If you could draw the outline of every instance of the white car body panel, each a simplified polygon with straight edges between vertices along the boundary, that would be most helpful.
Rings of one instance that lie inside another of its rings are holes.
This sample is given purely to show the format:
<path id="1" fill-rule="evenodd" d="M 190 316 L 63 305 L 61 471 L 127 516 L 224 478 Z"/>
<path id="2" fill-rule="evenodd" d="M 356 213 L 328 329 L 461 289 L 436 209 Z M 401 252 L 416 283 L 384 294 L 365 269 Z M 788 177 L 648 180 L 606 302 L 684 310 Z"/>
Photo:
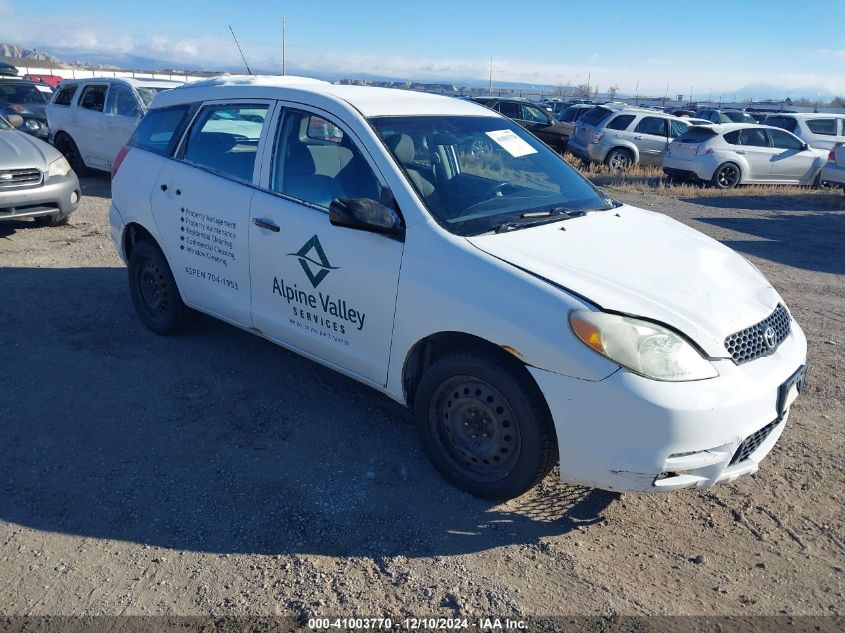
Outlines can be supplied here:
<path id="1" fill-rule="evenodd" d="M 110 221 L 113 239 L 122 258 L 129 225 L 144 227 L 163 248 L 187 304 L 259 334 L 382 391 L 399 402 L 407 402 L 402 373 L 415 345 L 430 335 L 446 332 L 467 334 L 507 350 L 526 365 L 550 406 L 560 444 L 562 479 L 614 490 L 664 490 L 691 485 L 703 487 L 753 471 L 781 433 L 783 423 L 748 460 L 729 468 L 726 463 L 744 437 L 777 419 L 775 404 L 778 387 L 806 361 L 806 340 L 794 320 L 788 337 L 772 355 L 738 366 L 728 359 L 724 336 L 760 322 L 783 300 L 757 270 L 729 248 L 666 217 L 628 206 L 529 229 L 467 238 L 451 234 L 437 224 L 365 117 L 389 114 L 447 114 L 494 117 L 498 114 L 471 102 L 406 91 L 333 85 L 301 78 L 232 77 L 159 93 L 153 108 L 201 101 L 272 100 L 262 134 L 252 183 L 237 182 L 171 158 L 132 148 L 114 178 Z M 390 188 L 406 221 L 405 241 L 330 225 L 326 211 L 268 191 L 276 114 L 284 105 L 314 111 L 336 122 L 355 142 L 379 179 Z M 713 359 L 718 378 L 682 383 L 659 382 L 637 376 L 589 349 L 572 334 L 567 319 L 569 311 L 597 306 L 665 323 L 683 333 Z M 228 263 L 208 260 L 199 266 L 184 258 L 181 208 L 229 219 L 236 235 Z M 677 469 L 677 452 L 689 453 L 685 477 L 657 480 L 661 473 Z M 315 283 L 304 268 L 317 262 L 326 273 Z M 278 233 L 253 224 L 256 219 L 278 224 Z M 321 249 L 304 249 L 316 235 Z"/>
<path id="2" fill-rule="evenodd" d="M 835 146 L 833 160 L 829 160 L 826 164 L 821 173 L 822 180 L 841 185 L 845 188 L 845 143 Z"/>

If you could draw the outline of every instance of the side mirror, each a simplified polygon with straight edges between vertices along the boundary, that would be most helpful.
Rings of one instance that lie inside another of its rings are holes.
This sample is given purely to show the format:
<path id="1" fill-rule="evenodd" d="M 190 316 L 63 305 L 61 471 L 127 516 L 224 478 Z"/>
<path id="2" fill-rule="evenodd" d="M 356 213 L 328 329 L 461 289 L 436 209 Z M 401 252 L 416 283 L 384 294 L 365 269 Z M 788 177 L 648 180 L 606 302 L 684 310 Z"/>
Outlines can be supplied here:
<path id="1" fill-rule="evenodd" d="M 382 234 L 399 239 L 404 239 L 405 229 L 404 222 L 396 210 L 374 200 L 366 198 L 351 198 L 347 199 L 336 199 L 331 202 L 329 209 L 329 220 L 332 225 Z"/>
<path id="2" fill-rule="evenodd" d="M 806 151 L 810 149 L 810 148 L 809 144 L 805 142 L 802 146 L 802 151 Z"/>
<path id="3" fill-rule="evenodd" d="M 9 123 L 15 128 L 19 128 L 24 125 L 24 119 L 19 115 L 15 114 L 11 114 L 6 117 Z"/>

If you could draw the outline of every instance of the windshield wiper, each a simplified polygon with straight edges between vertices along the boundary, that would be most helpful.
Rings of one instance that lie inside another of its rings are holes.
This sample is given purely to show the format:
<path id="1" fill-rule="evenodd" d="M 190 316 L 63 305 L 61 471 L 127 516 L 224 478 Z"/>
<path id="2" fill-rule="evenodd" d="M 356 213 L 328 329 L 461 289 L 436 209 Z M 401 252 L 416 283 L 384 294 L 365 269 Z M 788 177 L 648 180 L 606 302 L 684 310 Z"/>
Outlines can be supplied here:
<path id="1" fill-rule="evenodd" d="M 534 211 L 521 214 L 520 218 L 527 221 L 509 221 L 499 225 L 494 228 L 494 233 L 501 233 L 519 229 L 533 227 L 554 222 L 562 221 L 583 215 L 583 212 L 575 211 L 571 211 L 560 207 L 539 211 Z"/>

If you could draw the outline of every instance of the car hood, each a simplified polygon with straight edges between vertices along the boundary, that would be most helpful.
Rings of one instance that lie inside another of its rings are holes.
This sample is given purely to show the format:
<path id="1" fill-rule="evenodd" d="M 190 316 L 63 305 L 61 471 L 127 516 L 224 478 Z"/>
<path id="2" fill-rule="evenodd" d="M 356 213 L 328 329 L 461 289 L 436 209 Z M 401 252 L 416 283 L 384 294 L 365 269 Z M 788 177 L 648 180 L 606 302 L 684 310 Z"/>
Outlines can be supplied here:
<path id="1" fill-rule="evenodd" d="M 46 119 L 46 104 L 35 104 L 31 103 L 27 104 L 20 104 L 3 102 L 3 110 L 10 114 L 19 114 L 22 116 L 33 116 L 39 118 Z M 19 112 L 10 108 L 15 107 L 25 108 L 25 112 Z"/>
<path id="2" fill-rule="evenodd" d="M 659 321 L 683 332 L 712 357 L 728 357 L 724 342 L 726 336 L 759 322 L 770 314 L 781 300 L 776 291 L 757 269 L 737 253 L 707 236 L 663 215 L 624 205 L 616 210 L 594 212 L 564 221 L 500 234 L 491 234 L 467 238 L 476 248 L 583 297 L 601 308 Z"/>
<path id="3" fill-rule="evenodd" d="M 15 130 L 0 130 L 0 169 L 15 169 L 35 167 L 45 172 L 49 164 L 62 156 L 57 150 L 48 144 L 29 135 Z"/>

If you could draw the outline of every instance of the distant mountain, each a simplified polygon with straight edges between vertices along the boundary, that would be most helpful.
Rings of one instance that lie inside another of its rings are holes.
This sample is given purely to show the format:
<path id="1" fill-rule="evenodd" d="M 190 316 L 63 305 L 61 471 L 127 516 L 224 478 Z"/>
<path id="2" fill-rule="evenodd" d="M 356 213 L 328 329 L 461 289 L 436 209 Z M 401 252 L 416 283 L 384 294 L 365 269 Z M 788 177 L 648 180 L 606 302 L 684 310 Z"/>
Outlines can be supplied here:
<path id="1" fill-rule="evenodd" d="M 57 48 L 51 47 L 50 51 L 54 54 L 68 60 L 70 64 L 81 66 L 112 70 L 140 70 L 151 71 L 167 69 L 177 69 L 185 71 L 193 71 L 206 70 L 202 66 L 192 63 L 175 62 L 171 60 L 164 60 L 129 54 L 82 50 L 73 48 Z"/>
<path id="2" fill-rule="evenodd" d="M 16 58 L 31 61 L 46 61 L 57 64 L 61 64 L 62 60 L 48 53 L 34 49 L 30 49 L 14 44 L 0 44 L 0 57 Z"/>

